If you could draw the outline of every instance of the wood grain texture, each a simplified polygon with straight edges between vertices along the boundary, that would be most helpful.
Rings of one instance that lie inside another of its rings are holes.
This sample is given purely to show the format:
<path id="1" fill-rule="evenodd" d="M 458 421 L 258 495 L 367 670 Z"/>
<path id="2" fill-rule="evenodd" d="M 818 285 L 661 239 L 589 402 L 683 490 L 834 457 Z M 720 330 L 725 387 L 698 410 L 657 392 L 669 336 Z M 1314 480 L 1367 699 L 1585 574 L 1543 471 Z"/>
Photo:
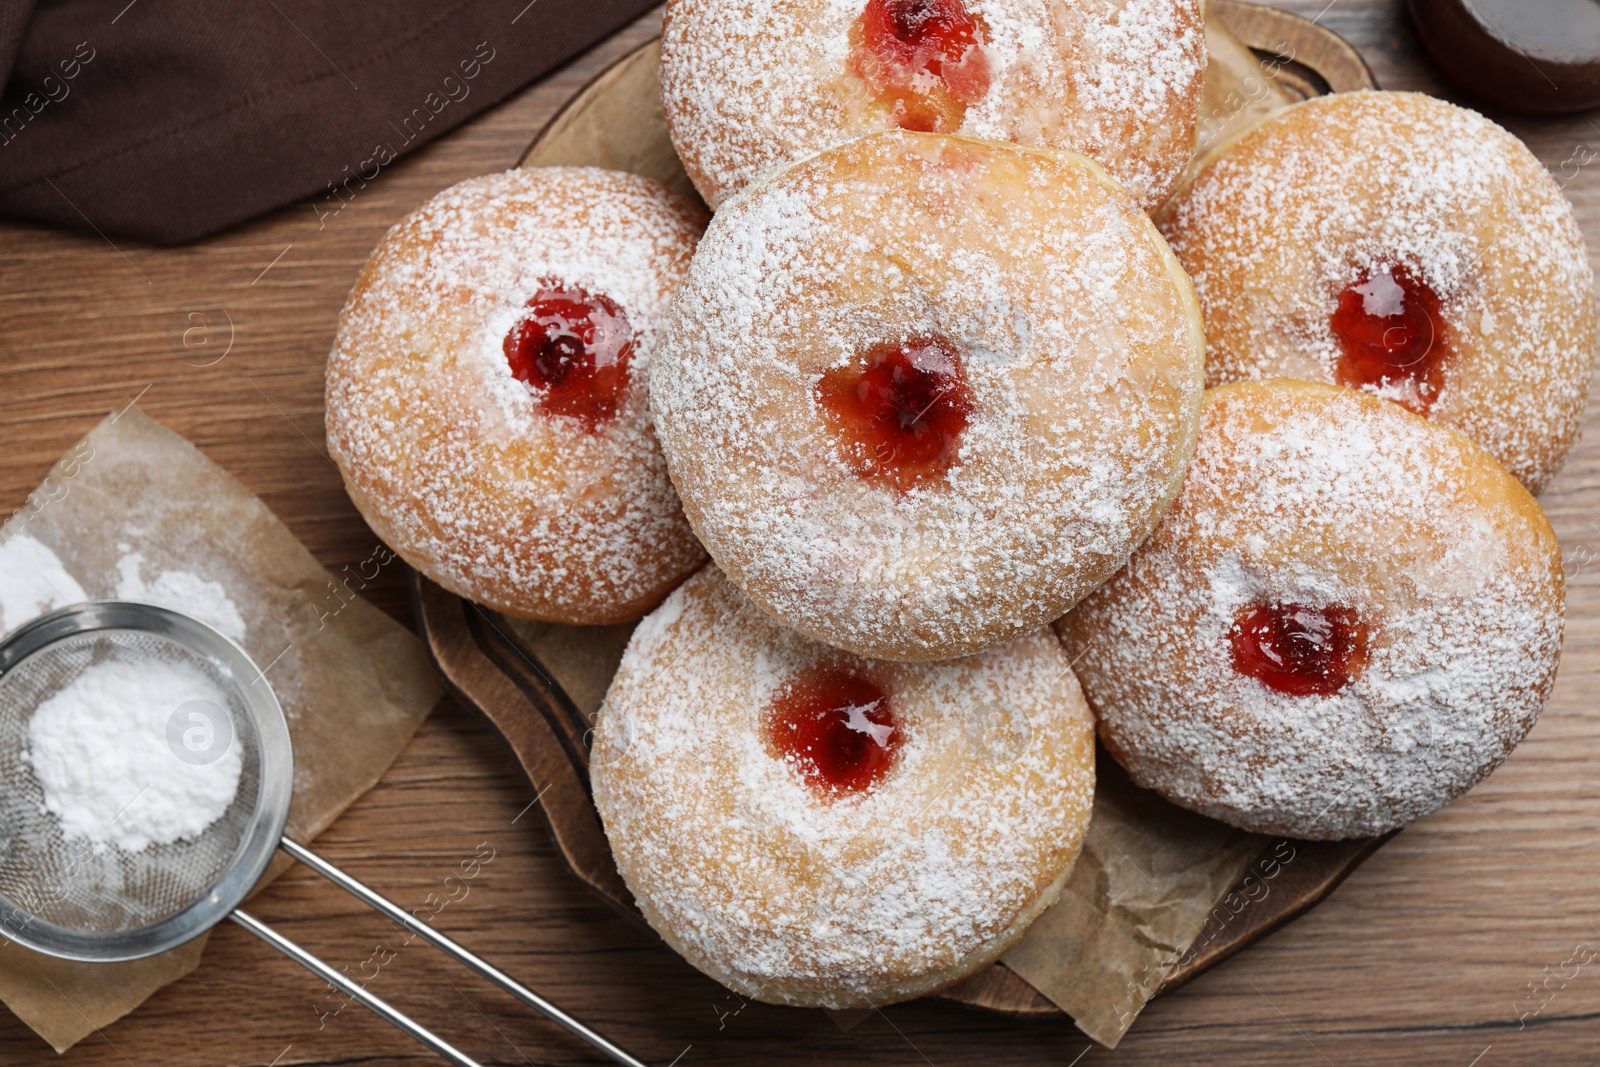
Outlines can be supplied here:
<path id="1" fill-rule="evenodd" d="M 584 883 L 625 916 L 644 923 L 617 870 L 594 805 L 587 770 L 587 725 L 558 686 L 506 636 L 497 617 L 412 572 L 408 575 L 418 628 L 447 688 L 462 705 L 479 711 L 509 748 L 540 801 L 534 809 L 566 864 Z"/>
<path id="2" fill-rule="evenodd" d="M 1592 406 L 1585 440 L 1543 499 L 1567 552 L 1570 602 L 1565 661 L 1550 708 L 1512 760 L 1466 798 L 1402 832 L 1310 914 L 1152 1005 L 1115 1053 L 1094 1048 L 1065 1021 L 1016 1023 L 930 1001 L 888 1008 L 845 1034 L 820 1013 L 740 1004 L 601 903 L 563 869 L 509 752 L 480 722 L 446 702 L 377 788 L 318 841 L 324 853 L 403 904 L 418 905 L 484 845 L 495 855 L 436 922 L 652 1063 L 762 1065 L 867 1062 L 889 1064 L 1303 1064 L 1580 1065 L 1600 1058 L 1600 966 L 1571 964 L 1576 944 L 1599 945 L 1600 719 L 1592 700 L 1600 672 L 1600 422 Z M 305 203 L 187 249 L 113 248 L 101 238 L 0 222 L 0 507 L 18 507 L 55 458 L 114 404 L 147 388 L 142 404 L 258 491 L 320 559 L 334 567 L 366 559 L 375 540 L 350 506 L 322 449 L 322 365 L 344 295 L 383 230 L 442 186 L 511 164 L 561 103 L 609 62 L 657 32 L 647 19 L 563 71 L 382 174 L 323 226 Z M 219 930 L 199 971 L 64 1057 L 66 1065 L 181 1066 L 356 1063 L 384 1067 L 431 1062 L 409 1041 L 353 1006 L 336 1016 L 306 974 L 233 928 Z M 587 1050 L 417 944 L 380 968 L 372 987 L 490 1064 L 595 1064 Z M 354 972 L 395 934 L 343 894 L 305 872 L 292 872 L 258 899 L 258 914 Z M 1426 63 L 1396 0 L 1280 0 L 1355 42 L 1384 86 L 1454 95 Z M 1600 132 L 1587 117 L 1531 121 L 1498 116 L 1565 180 L 1593 250 L 1600 250 L 1600 159 Z M 216 364 L 169 334 L 173 312 L 192 301 L 222 305 L 234 321 L 232 349 Z M 0 1063 L 28 1067 L 64 1062 L 16 1021 L 0 1012 Z M 409 617 L 399 573 L 385 573 L 369 594 L 399 617 Z"/>

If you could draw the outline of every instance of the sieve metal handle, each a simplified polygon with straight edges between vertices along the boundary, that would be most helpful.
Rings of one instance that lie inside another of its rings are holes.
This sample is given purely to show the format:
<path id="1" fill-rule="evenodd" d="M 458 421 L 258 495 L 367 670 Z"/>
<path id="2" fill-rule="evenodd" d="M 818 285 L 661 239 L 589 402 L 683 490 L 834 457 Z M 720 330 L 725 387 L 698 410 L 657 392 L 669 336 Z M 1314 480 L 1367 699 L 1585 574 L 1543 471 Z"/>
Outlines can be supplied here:
<path id="1" fill-rule="evenodd" d="M 388 1003 L 241 909 L 236 909 L 228 917 L 283 954 L 361 1003 L 376 1014 L 458 1067 L 482 1067 L 477 1062 Z"/>
<path id="2" fill-rule="evenodd" d="M 316 855 L 308 849 L 285 837 L 279 847 L 287 854 L 380 913 L 433 945 L 484 978 L 536 1010 L 625 1067 L 647 1067 L 642 1062 L 503 972 L 362 883 Z"/>

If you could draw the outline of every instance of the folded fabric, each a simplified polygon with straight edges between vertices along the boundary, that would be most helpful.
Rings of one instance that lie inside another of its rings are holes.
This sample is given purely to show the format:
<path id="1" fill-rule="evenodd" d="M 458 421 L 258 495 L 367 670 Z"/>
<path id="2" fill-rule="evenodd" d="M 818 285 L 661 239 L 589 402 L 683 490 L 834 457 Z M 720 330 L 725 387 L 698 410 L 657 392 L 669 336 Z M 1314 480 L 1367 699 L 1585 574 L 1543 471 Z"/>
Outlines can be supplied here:
<path id="1" fill-rule="evenodd" d="M 651 0 L 392 0 L 379 4 L 332 3 L 327 0 L 262 0 L 230 5 L 192 0 L 10 0 L 0 13 L 0 214 L 169 244 L 193 240 L 300 198 L 371 180 L 394 160 L 454 128 L 613 32 L 652 6 Z"/>

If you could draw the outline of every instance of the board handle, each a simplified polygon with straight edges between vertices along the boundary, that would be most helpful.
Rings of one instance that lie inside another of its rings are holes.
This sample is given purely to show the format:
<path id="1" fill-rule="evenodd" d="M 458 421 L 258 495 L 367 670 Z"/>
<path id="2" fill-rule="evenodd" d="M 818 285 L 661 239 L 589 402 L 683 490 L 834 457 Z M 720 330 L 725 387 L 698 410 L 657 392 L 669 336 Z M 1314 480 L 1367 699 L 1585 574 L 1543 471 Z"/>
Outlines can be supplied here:
<path id="1" fill-rule="evenodd" d="M 590 793 L 587 765 L 586 727 L 579 729 L 572 720 L 578 715 L 566 700 L 557 697 L 552 681 L 495 626 L 491 614 L 412 571 L 408 577 L 417 624 L 430 657 L 447 689 L 464 705 L 480 713 L 508 744 L 535 792 L 533 804 L 562 857 L 578 877 L 626 917 L 643 924 L 643 918 L 617 869 Z"/>

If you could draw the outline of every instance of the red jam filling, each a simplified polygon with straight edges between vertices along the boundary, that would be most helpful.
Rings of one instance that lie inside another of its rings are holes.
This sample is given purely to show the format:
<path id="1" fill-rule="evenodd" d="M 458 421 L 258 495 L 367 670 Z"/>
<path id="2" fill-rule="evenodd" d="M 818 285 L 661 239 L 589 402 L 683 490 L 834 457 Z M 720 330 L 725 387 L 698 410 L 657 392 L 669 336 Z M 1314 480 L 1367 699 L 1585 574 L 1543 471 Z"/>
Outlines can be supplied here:
<path id="1" fill-rule="evenodd" d="M 869 0 L 852 32 L 851 68 L 871 87 L 879 101 L 889 106 L 895 126 L 912 131 L 954 133 L 962 124 L 966 108 L 980 100 L 989 89 L 990 73 L 984 49 L 984 27 L 969 13 L 963 0 Z"/>
<path id="2" fill-rule="evenodd" d="M 1355 610 L 1341 607 L 1318 608 L 1281 603 L 1248 607 L 1239 613 L 1229 634 L 1234 668 L 1277 691 L 1297 696 L 1334 694 L 1345 686 L 1367 660 L 1367 632 Z"/>
<path id="3" fill-rule="evenodd" d="M 857 793 L 871 789 L 891 767 L 902 738 L 886 692 L 875 683 L 847 671 L 832 670 L 801 677 L 787 685 L 770 706 L 768 722 L 769 738 L 779 756 L 792 762 L 813 788 L 825 793 Z"/>
<path id="4" fill-rule="evenodd" d="M 1334 372 L 1339 384 L 1384 395 L 1418 414 L 1427 415 L 1441 388 L 1448 352 L 1438 294 L 1402 265 L 1364 273 L 1341 293 L 1330 323 L 1343 351 Z"/>
<path id="5" fill-rule="evenodd" d="M 845 460 L 860 477 L 886 482 L 905 492 L 926 480 L 943 476 L 956 462 L 959 437 L 970 422 L 972 401 L 956 349 L 950 342 L 938 337 L 917 337 L 901 343 L 883 343 L 868 348 L 860 361 L 826 371 L 816 386 L 816 396 L 835 432 L 842 437 Z"/>
<path id="6" fill-rule="evenodd" d="M 513 376 L 530 387 L 538 405 L 548 413 L 577 419 L 585 430 L 592 433 L 615 416 L 628 381 L 629 363 L 634 349 L 633 334 L 624 312 L 610 297 L 550 281 L 540 288 L 527 303 L 525 311 L 507 334 L 502 345 Z"/>

